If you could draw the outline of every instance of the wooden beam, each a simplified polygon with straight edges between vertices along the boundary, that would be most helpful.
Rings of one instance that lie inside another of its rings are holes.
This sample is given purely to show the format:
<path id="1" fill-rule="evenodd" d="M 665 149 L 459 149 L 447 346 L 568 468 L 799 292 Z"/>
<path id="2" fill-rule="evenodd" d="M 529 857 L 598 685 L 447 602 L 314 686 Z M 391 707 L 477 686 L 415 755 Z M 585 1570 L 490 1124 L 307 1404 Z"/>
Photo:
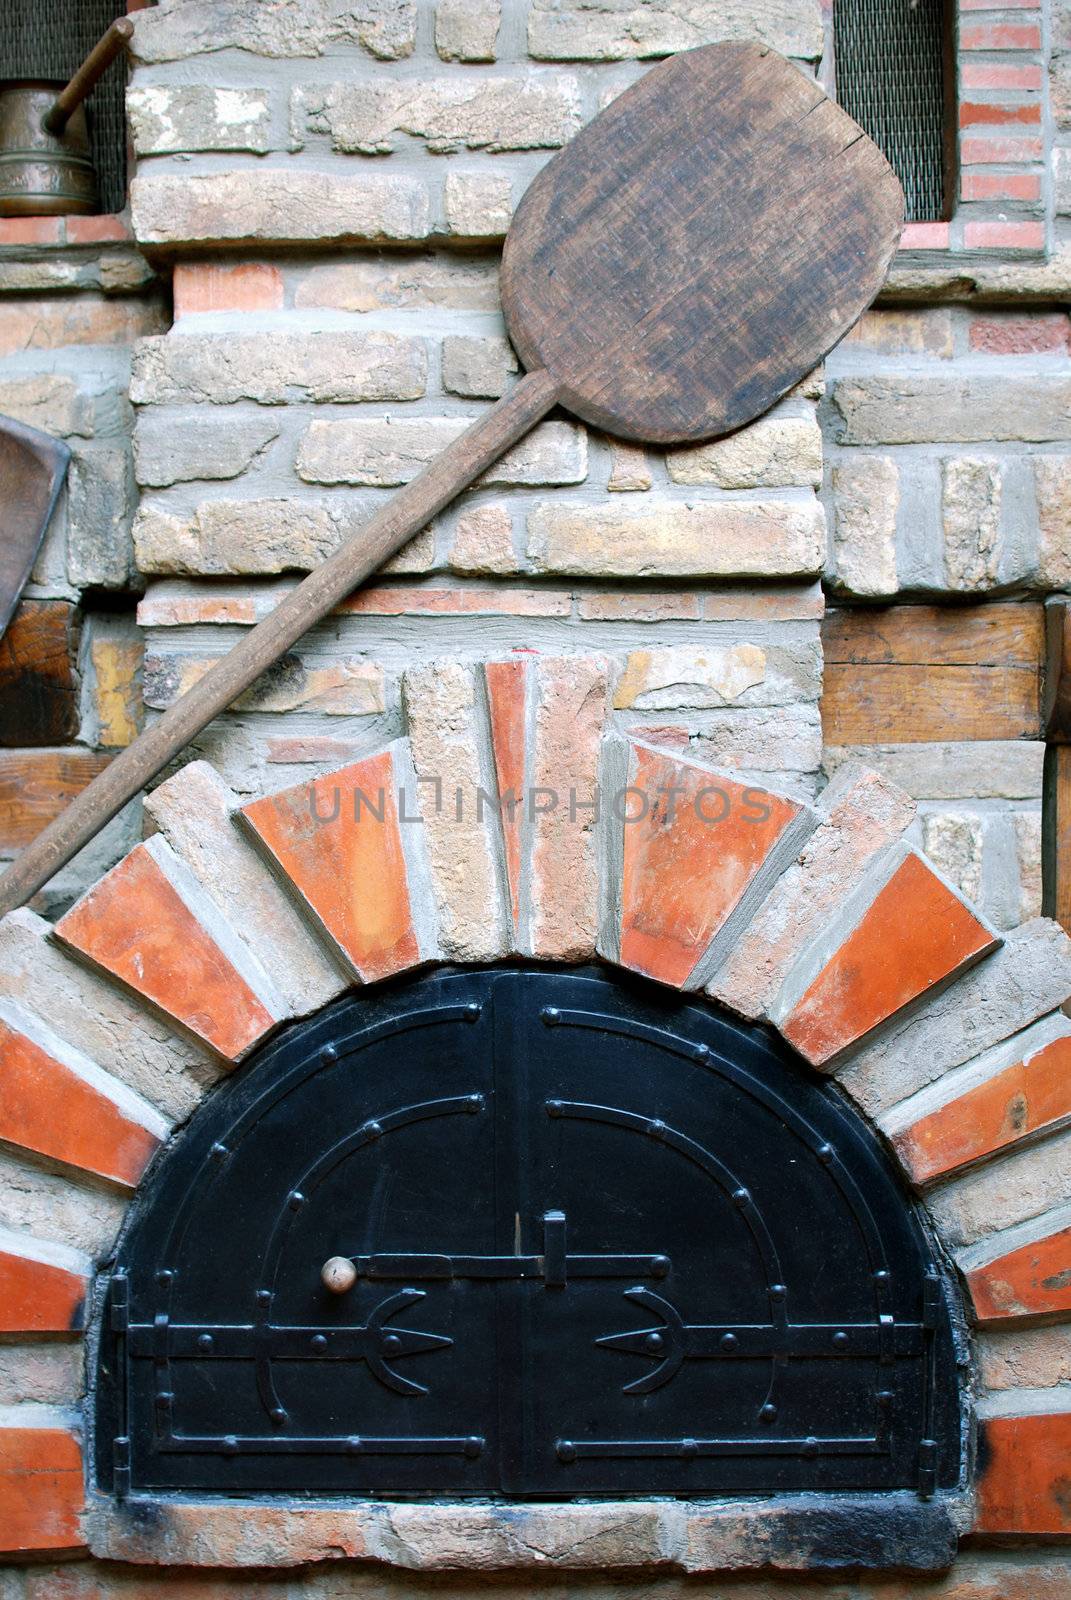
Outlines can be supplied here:
<path id="1" fill-rule="evenodd" d="M 1041 672 L 1045 624 L 1041 604 L 1030 602 L 957 607 L 901 606 L 828 612 L 822 630 L 826 664 L 822 708 L 824 742 L 829 746 L 968 740 L 1041 739 Z"/>
<path id="2" fill-rule="evenodd" d="M 78 682 L 76 667 L 78 643 L 78 618 L 75 606 L 65 601 L 23 600 L 0 641 L 0 745 L 7 747 L 54 746 L 76 737 L 79 725 Z"/>
<path id="3" fill-rule="evenodd" d="M 29 843 L 51 821 L 108 765 L 112 756 L 77 748 L 61 750 L 0 751 L 0 850 L 7 852 L 17 851 Z"/>

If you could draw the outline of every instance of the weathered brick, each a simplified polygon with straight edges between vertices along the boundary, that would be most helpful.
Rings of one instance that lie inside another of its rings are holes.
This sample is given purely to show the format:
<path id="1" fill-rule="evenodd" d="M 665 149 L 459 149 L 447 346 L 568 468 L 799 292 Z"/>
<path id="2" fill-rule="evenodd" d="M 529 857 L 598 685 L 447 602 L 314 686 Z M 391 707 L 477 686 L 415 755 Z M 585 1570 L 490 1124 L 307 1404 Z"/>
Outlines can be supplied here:
<path id="1" fill-rule="evenodd" d="M 50 925 L 25 907 L 0 920 L 0 994 L 49 1019 L 49 1024 L 64 1038 L 77 1041 L 80 1049 L 113 1077 L 121 1080 L 174 1121 L 184 1121 L 203 1094 L 220 1077 L 220 1061 L 202 1045 L 178 1036 L 160 1016 L 69 955 L 52 939 Z"/>
<path id="2" fill-rule="evenodd" d="M 302 0 L 301 6 L 266 7 L 256 0 L 167 0 L 136 13 L 131 52 L 139 62 L 167 62 L 230 48 L 265 57 L 319 56 L 340 45 L 357 44 L 382 60 L 396 60 L 411 55 L 415 41 L 417 7 L 414 0 L 361 0 L 361 5 L 341 6 L 333 0 Z"/>
<path id="3" fill-rule="evenodd" d="M 45 1550 L 82 1548 L 80 1517 L 84 1502 L 82 1446 L 63 1412 L 46 1407 L 6 1407 L 0 1427 L 0 1551 L 13 1555 Z"/>
<path id="4" fill-rule="evenodd" d="M 53 373 L 6 377 L 0 380 L 0 412 L 18 421 L 55 435 L 91 437 L 95 429 L 94 406 L 91 397 L 79 388 L 72 377 Z"/>
<path id="5" fill-rule="evenodd" d="M 837 1074 L 846 1089 L 872 1117 L 1061 1005 L 1071 991 L 1071 943 L 1057 923 L 1039 919 L 1007 934 L 1002 945 L 946 993 L 931 999 L 919 1013 L 892 1024 L 887 1031 Z"/>
<path id="6" fill-rule="evenodd" d="M 1071 1410 L 1063 1399 L 1054 1397 L 1050 1410 L 1021 1414 L 986 1415 L 982 1426 L 981 1465 L 977 1488 L 976 1531 L 989 1534 L 1040 1535 L 1071 1535 L 1071 1514 L 1067 1494 L 1067 1464 L 1071 1447 Z"/>
<path id="7" fill-rule="evenodd" d="M 223 311 L 239 312 L 278 310 L 284 305 L 284 288 L 282 275 L 278 267 L 265 262 L 242 262 L 235 264 L 190 261 L 176 263 L 172 276 L 173 309 L 175 321 L 192 314 Z"/>
<path id="8" fill-rule="evenodd" d="M 1071 1156 L 1071 1130 L 1052 1134 L 1037 1143 L 1016 1147 L 935 1187 L 929 1197 L 928 1208 L 942 1240 L 955 1251 L 978 1243 L 989 1235 L 1045 1215 L 1066 1202 L 1068 1161 Z"/>
<path id="9" fill-rule="evenodd" d="M 133 1189 L 160 1142 L 167 1136 L 168 1125 L 154 1109 L 119 1081 L 113 1079 L 16 1002 L 0 1001 L 0 1060 L 4 1090 L 0 1111 L 0 1138 L 11 1145 Z"/>
<path id="10" fill-rule="evenodd" d="M 612 693 L 614 709 L 647 711 L 721 706 L 739 699 L 746 691 L 767 683 L 768 653 L 751 642 L 717 647 L 676 646 L 630 651 Z"/>
<path id="11" fill-rule="evenodd" d="M 550 502 L 537 506 L 528 517 L 528 554 L 535 571 L 583 576 L 681 577 L 686 576 L 801 576 L 819 572 L 825 555 L 825 529 L 821 508 L 816 504 L 726 501 L 703 503 L 664 502 L 607 506 Z"/>
<path id="12" fill-rule="evenodd" d="M 951 589 L 962 591 L 983 590 L 993 587 L 998 581 L 1003 550 L 1001 532 L 1001 503 L 1002 481 L 999 465 L 995 462 L 965 458 L 953 458 L 944 460 L 942 470 L 942 517 L 945 579 Z"/>
<path id="13" fill-rule="evenodd" d="M 463 431 L 472 419 L 419 418 L 376 420 L 312 421 L 299 446 L 296 466 L 298 474 L 305 482 L 389 487 L 409 481 Z M 533 484 L 573 484 L 584 481 L 587 471 L 586 432 L 570 422 L 543 422 L 488 469 L 478 483 L 484 487 Z"/>
<path id="14" fill-rule="evenodd" d="M 393 747 L 356 764 L 248 804 L 238 813 L 349 967 L 363 982 L 383 978 L 417 964 L 422 958 L 421 940 L 414 919 L 414 903 L 399 822 L 399 789 L 405 782 Z M 416 813 L 415 797 L 411 796 L 407 815 Z"/>
<path id="15" fill-rule="evenodd" d="M 449 171 L 444 182 L 444 212 L 449 233 L 459 238 L 490 241 L 504 238 L 512 218 L 513 209 L 512 186 L 509 176 L 494 173 Z"/>
<path id="16" fill-rule="evenodd" d="M 85 1304 L 93 1264 L 84 1253 L 60 1242 L 36 1240 L 29 1235 L 0 1228 L 0 1331 L 6 1335 L 14 1333 L 74 1333 L 85 1327 Z"/>
<path id="17" fill-rule="evenodd" d="M 246 151 L 263 154 L 270 148 L 270 116 L 268 91 L 262 89 L 212 86 L 207 84 L 131 86 L 126 95 L 127 118 L 135 153 L 140 157 L 190 151 Z"/>
<path id="18" fill-rule="evenodd" d="M 313 133 L 329 134 L 334 150 L 369 155 L 390 153 L 398 133 L 425 140 L 430 151 L 442 154 L 465 148 L 495 152 L 560 147 L 578 130 L 581 120 L 579 83 L 574 77 L 558 73 L 548 76 L 426 80 L 406 78 L 306 86 L 293 91 L 291 113 Z"/>
<path id="19" fill-rule="evenodd" d="M 1029 316 L 993 313 L 973 318 L 969 330 L 969 345 L 971 349 L 990 354 L 1021 355 L 1054 352 L 1067 353 L 1070 321 L 1065 313 L 1039 313 Z"/>
<path id="20" fill-rule="evenodd" d="M 608 492 L 643 492 L 652 488 L 653 478 L 647 453 L 645 448 L 614 439 L 608 439 L 611 462 L 611 468 L 606 487 Z"/>
<path id="21" fill-rule="evenodd" d="M 981 894 L 984 838 L 983 822 L 980 815 L 962 812 L 930 812 L 923 819 L 923 850 L 930 861 L 952 881 L 965 897 L 976 901 Z"/>
<path id="22" fill-rule="evenodd" d="M 0 301 L 0 356 L 24 350 L 53 350 L 67 346 L 127 344 L 142 336 L 160 332 L 167 326 L 160 301 L 154 297 L 109 297 L 87 294 L 74 296 L 39 298 L 11 298 Z"/>
<path id="23" fill-rule="evenodd" d="M 495 312 L 499 309 L 498 278 L 494 263 L 441 254 L 408 254 L 359 259 L 339 264 L 311 266 L 293 290 L 295 308 L 322 307 L 351 311 L 436 308 Z M 446 192 L 449 199 L 452 173 L 447 174 Z M 505 179 L 505 192 L 508 203 L 509 183 Z"/>
<path id="24" fill-rule="evenodd" d="M 445 61 L 491 61 L 495 59 L 497 37 L 501 21 L 501 5 L 498 0 L 438 0 L 435 12 L 435 44 L 438 55 Z"/>
<path id="25" fill-rule="evenodd" d="M 822 481 L 822 438 L 815 418 L 771 417 L 757 421 L 727 437 L 708 444 L 667 452 L 666 463 L 670 481 L 688 485 L 713 484 L 724 489 L 745 489 L 788 486 L 815 487 Z"/>
<path id="26" fill-rule="evenodd" d="M 581 593 L 577 598 L 577 613 L 582 621 L 701 621 L 701 603 L 698 594 L 677 591 L 659 592 L 627 592 Z"/>
<path id="27" fill-rule="evenodd" d="M 339 716 L 372 715 L 383 713 L 385 706 L 383 667 L 359 657 L 314 661 L 291 650 L 265 671 L 257 681 L 232 702 L 235 712 L 279 712 L 294 711 Z M 150 649 L 145 656 L 143 694 L 146 705 L 156 709 L 166 709 L 197 683 L 218 663 L 220 657 Z"/>
<path id="28" fill-rule="evenodd" d="M 328 1002 L 344 990 L 347 980 L 302 919 L 287 893 L 260 861 L 234 820 L 238 799 L 208 763 L 194 761 L 157 787 L 145 800 L 145 817 L 189 868 L 203 890 L 273 978 L 293 1014 L 302 1014 Z"/>
<path id="29" fill-rule="evenodd" d="M 820 716 L 817 706 L 806 704 L 779 708 L 731 708 L 703 713 L 701 732 L 686 735 L 689 751 L 695 759 L 718 769 L 762 774 L 815 773 L 820 765 L 822 745 Z M 650 741 L 653 736 L 637 727 L 636 734 Z"/>
<path id="30" fill-rule="evenodd" d="M 606 662 L 594 656 L 535 657 L 533 729 L 529 771 L 532 787 L 525 799 L 529 814 L 531 904 L 528 923 L 528 953 L 548 959 L 583 960 L 593 955 L 597 928 L 598 876 L 594 811 L 582 807 L 595 799 L 601 738 L 607 713 Z"/>
<path id="31" fill-rule="evenodd" d="M 137 416 L 133 440 L 135 473 L 141 486 L 160 487 L 179 482 L 234 479 L 246 471 L 276 440 L 280 429 L 276 421 L 256 415 L 233 418 L 222 428 L 215 414 L 176 418 L 172 413 L 152 410 L 142 412 Z"/>
<path id="32" fill-rule="evenodd" d="M 982 1325 L 1036 1317 L 1066 1316 L 1071 1310 L 1071 1207 L 1064 1204 L 1052 1212 L 1002 1232 L 991 1233 L 973 1246 L 960 1252 L 957 1261 L 969 1289 L 975 1316 Z"/>
<path id="33" fill-rule="evenodd" d="M 896 530 L 900 497 L 898 468 L 892 456 L 868 455 L 853 459 L 841 459 L 832 471 L 834 517 L 832 549 L 833 582 L 852 594 L 873 597 L 896 594 L 898 587 Z"/>
<path id="34" fill-rule="evenodd" d="M 946 359 L 953 355 L 952 313 L 946 306 L 922 309 L 883 309 L 867 311 L 843 339 L 841 348 L 857 348 L 885 355 L 930 355 Z"/>
<path id="35" fill-rule="evenodd" d="M 1028 377 L 949 377 L 883 376 L 838 379 L 833 388 L 833 402 L 842 419 L 841 443 L 867 445 L 944 441 L 953 442 L 1065 440 L 1071 438 L 1071 379 L 1034 372 Z"/>
<path id="36" fill-rule="evenodd" d="M 1040 1389 L 1071 1384 L 1071 1327 L 991 1330 L 979 1334 L 976 1342 L 979 1370 L 983 1384 L 990 1392 L 1018 1388 Z"/>
<path id="37" fill-rule="evenodd" d="M 308 168 L 256 167 L 190 174 L 151 170 L 136 174 L 130 186 L 131 213 L 135 236 L 141 244 L 171 246 L 232 241 L 284 243 L 418 241 L 427 237 L 431 223 L 427 187 L 419 178 L 393 174 L 336 174 Z"/>
<path id="38" fill-rule="evenodd" d="M 1043 1021 L 939 1081 L 886 1114 L 879 1122 L 915 1183 L 927 1183 L 992 1155 L 1035 1133 L 1071 1118 L 1071 1026 L 1061 1016 Z"/>
<path id="39" fill-rule="evenodd" d="M 130 1200 L 129 1192 L 112 1185 L 77 1181 L 77 1169 L 69 1168 L 60 1173 L 46 1170 L 43 1166 L 19 1159 L 14 1152 L 0 1147 L 0 1226 L 47 1241 L 59 1235 L 63 1242 L 93 1258 L 104 1255 L 112 1246 Z"/>
<path id="40" fill-rule="evenodd" d="M 427 369 L 424 341 L 386 332 L 350 333 L 335 331 L 303 334 L 277 331 L 270 334 L 183 335 L 144 340 L 135 351 L 130 399 L 141 405 L 170 402 L 225 403 L 246 399 L 276 406 L 289 400 L 353 402 L 417 399 L 425 392 Z"/>
<path id="41" fill-rule="evenodd" d="M 485 770 L 479 751 L 481 714 L 478 704 L 474 668 L 460 662 L 442 661 L 406 671 L 402 683 L 411 755 L 418 783 L 423 782 L 421 810 L 442 952 L 447 959 L 463 961 L 490 960 L 505 954 L 509 946 L 496 862 L 498 845 L 494 803 L 480 798 L 491 790 L 489 770 Z"/>
<path id="42" fill-rule="evenodd" d="M 484 670 L 492 758 L 499 805 L 514 946 L 519 949 L 522 912 L 522 833 L 528 777 L 527 718 L 526 714 L 532 673 L 528 662 L 521 656 L 509 660 L 485 663 Z"/>
<path id="43" fill-rule="evenodd" d="M 131 528 L 136 495 L 130 451 L 126 445 L 99 443 L 74 449 L 67 478 L 67 577 L 78 588 L 95 587 L 113 590 L 130 588 L 135 574 Z"/>
<path id="44" fill-rule="evenodd" d="M 1042 819 L 1040 810 L 1015 812 L 1012 821 L 1020 883 L 1017 921 L 1025 922 L 1041 914 L 1043 893 L 1042 848 Z"/>
<path id="45" fill-rule="evenodd" d="M 498 398 L 505 390 L 511 376 L 519 370 L 519 364 L 508 340 L 504 338 L 486 338 L 462 335 L 450 335 L 442 340 L 442 383 L 445 390 L 468 398 Z"/>
<path id="46" fill-rule="evenodd" d="M 449 566 L 457 572 L 468 574 L 507 574 L 517 571 L 518 561 L 513 547 L 512 521 L 508 508 L 503 505 L 486 505 L 465 510 L 458 517 L 448 558 Z"/>
<path id="47" fill-rule="evenodd" d="M 1045 746 L 1041 741 L 999 741 L 995 740 L 859 746 L 827 746 L 823 757 L 827 772 L 833 774 L 847 761 L 856 761 L 875 769 L 916 799 L 939 800 L 969 800 L 989 798 L 1005 800 L 1038 799 L 1041 795 Z"/>
<path id="48" fill-rule="evenodd" d="M 760 1017 L 800 952 L 817 936 L 878 852 L 901 836 L 913 819 L 914 807 L 905 793 L 878 774 L 848 764 L 835 775 L 818 803 L 818 827 L 801 849 L 798 860 L 787 868 L 740 937 L 708 988 L 709 995 L 739 1013 L 752 1019 Z"/>
<path id="49" fill-rule="evenodd" d="M 769 1014 L 786 1037 L 813 1065 L 823 1066 L 906 1006 L 948 980 L 994 947 L 998 939 L 915 852 L 895 847 L 852 898 L 841 917 L 799 960 L 788 976 Z"/>
<path id="50" fill-rule="evenodd" d="M 69 1338 L 61 1342 L 0 1343 L 0 1407 L 14 1406 L 26 1403 L 76 1407 L 81 1401 L 85 1386 L 85 1357 L 80 1340 Z"/>
<path id="51" fill-rule="evenodd" d="M 1037 510 L 1038 548 L 1037 580 L 1044 589 L 1063 589 L 1071 586 L 1071 455 L 1038 455 L 1033 460 L 1034 482 Z"/>
<path id="52" fill-rule="evenodd" d="M 614 60 L 663 56 L 721 39 L 757 39 L 790 56 L 813 59 L 821 55 L 822 29 L 819 6 L 810 0 L 802 5 L 776 0 L 739 5 L 732 8 L 712 7 L 703 0 L 654 0 L 646 5 L 617 0 L 534 0 L 529 13 L 528 44 L 530 55 L 543 60 Z"/>
<path id="53" fill-rule="evenodd" d="M 160 838 L 139 845 L 79 900 L 57 925 L 56 932 L 64 943 L 144 997 L 227 1059 L 236 1059 L 267 1033 L 286 1010 L 268 978 L 200 890 L 194 877 Z"/>
<path id="54" fill-rule="evenodd" d="M 689 987 L 701 985 L 733 939 L 734 931 L 783 866 L 796 853 L 813 820 L 800 804 L 631 741 L 622 794 L 602 797 L 620 823 L 622 854 L 619 925 L 608 928 L 605 952 L 632 969 L 663 982 Z"/>

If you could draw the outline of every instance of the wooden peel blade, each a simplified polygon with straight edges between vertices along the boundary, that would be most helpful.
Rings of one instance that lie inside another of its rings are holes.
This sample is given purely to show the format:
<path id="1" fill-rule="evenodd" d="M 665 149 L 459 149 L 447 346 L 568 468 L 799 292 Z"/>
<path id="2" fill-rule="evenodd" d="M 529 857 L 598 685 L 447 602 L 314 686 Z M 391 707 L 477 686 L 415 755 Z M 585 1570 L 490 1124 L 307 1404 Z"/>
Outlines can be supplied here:
<path id="1" fill-rule="evenodd" d="M 70 449 L 59 440 L 14 420 L 0 415 L 0 637 L 4 633 L 33 567 L 63 484 L 70 457 Z"/>
<path id="2" fill-rule="evenodd" d="M 219 713 L 558 404 L 610 434 L 663 445 L 726 434 L 758 416 L 805 376 L 854 323 L 880 287 L 903 225 L 900 185 L 877 148 L 816 84 L 775 53 L 759 45 L 720 44 L 684 53 L 660 64 L 612 103 L 541 171 L 522 200 L 507 239 L 501 272 L 506 327 L 528 372 L 507 395 L 448 447 L 115 760 L 26 850 L 0 881 L 0 915 L 20 904 L 40 888 Z"/>

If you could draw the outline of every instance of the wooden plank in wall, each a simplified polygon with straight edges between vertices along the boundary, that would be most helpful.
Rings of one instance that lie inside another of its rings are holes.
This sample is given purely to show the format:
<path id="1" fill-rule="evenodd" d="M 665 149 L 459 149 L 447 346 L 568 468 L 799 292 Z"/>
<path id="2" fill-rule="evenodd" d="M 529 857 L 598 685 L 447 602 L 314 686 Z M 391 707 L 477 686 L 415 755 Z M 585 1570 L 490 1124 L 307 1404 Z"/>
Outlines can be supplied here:
<path id="1" fill-rule="evenodd" d="M 77 665 L 78 634 L 76 609 L 70 602 L 54 600 L 23 600 L 0 641 L 0 747 L 52 746 L 76 737 L 79 719 Z"/>
<path id="2" fill-rule="evenodd" d="M 966 740 L 1041 739 L 1040 699 L 1044 638 L 1043 608 L 1039 604 L 1010 602 L 964 607 L 897 606 L 869 609 L 832 609 L 821 628 L 826 661 L 822 710 L 824 742 L 834 746 Z"/>
<path id="3" fill-rule="evenodd" d="M 81 749 L 0 751 L 0 851 L 11 852 L 25 847 L 109 763 L 110 755 Z"/>
<path id="4" fill-rule="evenodd" d="M 1049 744 L 1046 751 L 1043 797 L 1043 913 L 1058 921 L 1067 931 L 1071 931 L 1071 744 Z"/>

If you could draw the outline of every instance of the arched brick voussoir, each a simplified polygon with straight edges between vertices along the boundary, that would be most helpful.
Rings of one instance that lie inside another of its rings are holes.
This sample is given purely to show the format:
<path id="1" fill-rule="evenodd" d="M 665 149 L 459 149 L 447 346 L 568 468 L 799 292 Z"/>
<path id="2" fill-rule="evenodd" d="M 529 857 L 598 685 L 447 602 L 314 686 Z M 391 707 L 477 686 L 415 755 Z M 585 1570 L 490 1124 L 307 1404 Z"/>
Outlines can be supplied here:
<path id="1" fill-rule="evenodd" d="M 890 1019 L 939 990 L 1001 943 L 1000 936 L 921 855 L 901 842 L 882 854 L 815 940 L 802 953 L 787 975 L 768 1015 L 788 1043 L 814 1066 L 828 1069 Z"/>
<path id="2" fill-rule="evenodd" d="M 80 1525 L 84 1502 L 84 1467 L 81 1441 L 69 1412 L 39 1404 L 0 1406 L 0 1554 L 11 1556 L 46 1550 L 77 1550 L 84 1546 Z"/>
<path id="3" fill-rule="evenodd" d="M 0 1000 L 0 1137 L 6 1144 L 133 1189 L 160 1142 L 168 1135 L 168 1125 L 155 1109 L 120 1082 L 104 1072 L 17 1003 Z"/>
<path id="4" fill-rule="evenodd" d="M 611 736 L 603 742 L 603 792 L 607 830 L 605 860 L 608 911 L 598 948 L 601 954 L 634 971 L 679 988 L 697 988 L 707 982 L 778 875 L 795 857 L 819 820 L 810 807 L 636 740 Z"/>
<path id="5" fill-rule="evenodd" d="M 80 1333 L 85 1325 L 85 1305 L 92 1268 L 89 1257 L 65 1244 L 43 1240 L 0 1227 L 0 1334 Z"/>
<path id="6" fill-rule="evenodd" d="M 203 892 L 190 872 L 159 835 L 135 847 L 70 909 L 56 926 L 56 935 L 66 946 L 128 987 L 228 1060 L 236 1060 L 256 1045 L 288 1012 L 270 979 Z"/>
<path id="7" fill-rule="evenodd" d="M 245 805 L 237 815 L 287 882 L 299 905 L 313 918 L 359 980 L 367 982 L 385 978 L 428 960 L 438 953 L 421 850 L 417 785 L 409 762 L 407 741 L 400 741 L 367 759 Z"/>
<path id="8" fill-rule="evenodd" d="M 1018 1225 L 992 1234 L 956 1254 L 956 1259 L 971 1298 L 975 1319 L 980 1325 L 1018 1323 L 1041 1319 L 1050 1320 L 1071 1316 L 1071 1176 L 1069 1172 L 1067 1203 Z"/>
<path id="9" fill-rule="evenodd" d="M 1071 1452 L 1071 1394 L 1029 1390 L 1007 1392 L 983 1402 L 980 1408 L 979 1468 L 975 1530 L 987 1534 L 1026 1537 L 1033 1535 L 1071 1535 L 1071 1495 L 1069 1491 Z"/>

